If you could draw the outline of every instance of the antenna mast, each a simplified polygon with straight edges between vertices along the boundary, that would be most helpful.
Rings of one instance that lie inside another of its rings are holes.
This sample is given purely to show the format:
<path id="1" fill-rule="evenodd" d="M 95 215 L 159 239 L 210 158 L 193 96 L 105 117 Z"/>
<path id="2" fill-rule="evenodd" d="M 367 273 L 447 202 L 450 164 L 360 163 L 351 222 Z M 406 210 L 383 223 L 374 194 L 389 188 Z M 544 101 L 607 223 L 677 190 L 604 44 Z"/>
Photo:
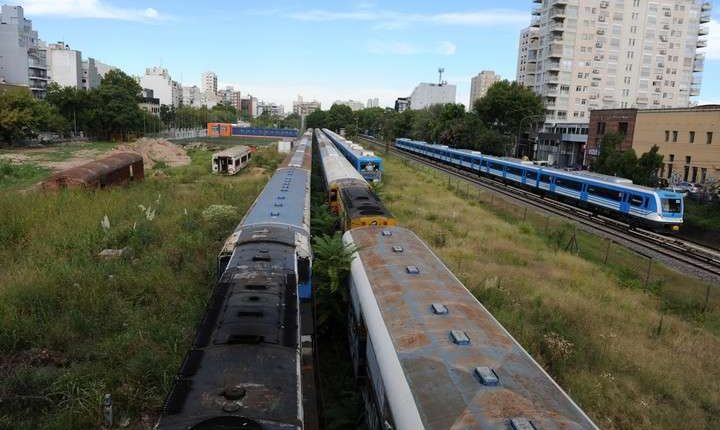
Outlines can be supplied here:
<path id="1" fill-rule="evenodd" d="M 439 77 L 438 83 L 439 85 L 443 85 L 442 74 L 443 74 L 445 70 L 443 67 L 439 67 L 438 69 Z"/>

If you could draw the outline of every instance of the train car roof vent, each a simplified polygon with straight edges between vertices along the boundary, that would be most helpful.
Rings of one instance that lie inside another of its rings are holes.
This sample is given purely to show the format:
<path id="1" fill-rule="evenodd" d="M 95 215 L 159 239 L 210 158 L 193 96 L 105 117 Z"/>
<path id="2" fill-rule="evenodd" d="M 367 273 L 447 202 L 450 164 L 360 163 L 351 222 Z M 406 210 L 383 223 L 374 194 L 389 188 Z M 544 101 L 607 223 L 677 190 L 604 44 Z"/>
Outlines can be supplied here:
<path id="1" fill-rule="evenodd" d="M 392 231 L 388 230 L 383 230 L 382 232 L 382 236 L 383 236 L 387 237 L 392 236 Z"/>
<path id="2" fill-rule="evenodd" d="M 495 386 L 499 384 L 499 378 L 493 369 L 485 366 L 478 366 L 480 367 L 475 367 L 474 371 L 480 380 L 483 385 L 490 386 Z"/>
<path id="3" fill-rule="evenodd" d="M 283 207 L 283 203 L 279 202 L 277 202 L 273 205 L 276 207 Z"/>
<path id="4" fill-rule="evenodd" d="M 271 217 L 277 217 L 281 214 L 277 211 L 271 211 L 270 213 Z"/>
<path id="5" fill-rule="evenodd" d="M 449 313 L 448 309 L 444 304 L 438 303 L 432 303 L 431 308 L 433 313 L 439 315 L 445 315 Z"/>
<path id="6" fill-rule="evenodd" d="M 512 430 L 538 430 L 535 426 L 528 418 L 522 417 L 511 418 L 510 422 Z"/>
<path id="7" fill-rule="evenodd" d="M 284 200 L 287 198 L 284 196 L 277 196 L 277 199 L 280 200 Z"/>
<path id="8" fill-rule="evenodd" d="M 458 345 L 466 345 L 470 344 L 470 340 L 466 333 L 464 331 L 460 330 L 451 330 L 450 332 L 450 336 L 453 342 L 454 343 Z"/>
<path id="9" fill-rule="evenodd" d="M 406 266 L 406 272 L 409 274 L 418 274 L 420 273 L 420 269 L 416 266 L 412 265 L 408 266 Z"/>
<path id="10" fill-rule="evenodd" d="M 402 246 L 397 245 L 392 247 L 393 251 L 393 252 L 398 253 L 402 253 L 404 250 Z"/>

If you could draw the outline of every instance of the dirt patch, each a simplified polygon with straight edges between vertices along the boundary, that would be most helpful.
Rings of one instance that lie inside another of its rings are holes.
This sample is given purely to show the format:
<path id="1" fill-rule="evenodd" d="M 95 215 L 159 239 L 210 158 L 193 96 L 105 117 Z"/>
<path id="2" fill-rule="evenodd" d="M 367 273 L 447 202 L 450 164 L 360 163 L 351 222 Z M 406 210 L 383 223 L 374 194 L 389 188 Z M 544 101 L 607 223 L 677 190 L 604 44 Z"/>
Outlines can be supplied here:
<path id="1" fill-rule="evenodd" d="M 0 161 L 4 161 L 12 163 L 22 163 L 33 160 L 28 155 L 20 153 L 5 153 L 0 155 Z"/>
<path id="2" fill-rule="evenodd" d="M 142 138 L 132 143 L 119 145 L 115 150 L 119 152 L 128 152 L 126 151 L 136 152 L 142 155 L 146 169 L 151 168 L 158 162 L 162 162 L 172 167 L 187 165 L 191 164 L 191 159 L 183 148 L 165 139 L 156 139 Z"/>

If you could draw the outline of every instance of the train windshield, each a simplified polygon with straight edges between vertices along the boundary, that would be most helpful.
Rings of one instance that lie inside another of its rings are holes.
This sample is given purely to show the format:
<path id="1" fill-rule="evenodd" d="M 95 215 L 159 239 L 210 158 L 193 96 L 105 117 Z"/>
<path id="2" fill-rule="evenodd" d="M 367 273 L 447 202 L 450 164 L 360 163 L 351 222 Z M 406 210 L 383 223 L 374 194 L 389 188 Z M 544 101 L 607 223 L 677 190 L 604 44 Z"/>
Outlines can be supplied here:
<path id="1" fill-rule="evenodd" d="M 669 199 L 661 199 L 662 205 L 662 211 L 672 213 L 680 213 L 682 210 L 682 206 L 681 199 L 671 198 Z"/>

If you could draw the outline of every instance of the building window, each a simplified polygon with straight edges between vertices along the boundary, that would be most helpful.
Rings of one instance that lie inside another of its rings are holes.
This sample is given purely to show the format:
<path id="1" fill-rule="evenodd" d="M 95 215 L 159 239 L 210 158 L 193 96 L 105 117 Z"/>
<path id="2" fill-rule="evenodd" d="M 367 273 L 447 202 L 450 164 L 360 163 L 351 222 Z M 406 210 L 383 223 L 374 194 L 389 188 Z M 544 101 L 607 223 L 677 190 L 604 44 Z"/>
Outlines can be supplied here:
<path id="1" fill-rule="evenodd" d="M 672 142 L 677 142 L 678 135 L 678 131 L 676 130 L 675 129 L 672 133 Z"/>
<path id="2" fill-rule="evenodd" d="M 665 142 L 669 142 L 670 131 L 669 130 L 665 130 Z"/>
<path id="3" fill-rule="evenodd" d="M 619 122 L 618 125 L 618 132 L 622 134 L 624 135 L 622 136 L 627 136 L 628 132 L 628 123 L 626 122 Z"/>
<path id="4" fill-rule="evenodd" d="M 700 182 L 703 183 L 707 182 L 706 181 L 707 175 L 707 168 L 701 168 L 701 178 Z"/>
<path id="5" fill-rule="evenodd" d="M 668 163 L 667 178 L 671 178 L 673 169 L 673 165 L 670 163 Z"/>
<path id="6" fill-rule="evenodd" d="M 691 180 L 692 182 L 696 182 L 697 181 L 697 177 L 698 169 L 697 167 L 692 167 L 692 175 Z"/>
<path id="7" fill-rule="evenodd" d="M 689 174 L 689 170 L 690 170 L 689 166 L 685 166 L 684 169 L 684 173 L 683 178 L 684 181 L 688 181 Z"/>
<path id="8" fill-rule="evenodd" d="M 691 156 L 686 156 L 686 161 L 685 159 L 686 164 L 691 164 Z"/>
<path id="9" fill-rule="evenodd" d="M 706 144 L 712 144 L 713 132 L 707 132 Z"/>
<path id="10" fill-rule="evenodd" d="M 689 134 L 689 143 L 694 143 L 695 137 L 695 133 L 694 131 L 690 131 Z"/>

